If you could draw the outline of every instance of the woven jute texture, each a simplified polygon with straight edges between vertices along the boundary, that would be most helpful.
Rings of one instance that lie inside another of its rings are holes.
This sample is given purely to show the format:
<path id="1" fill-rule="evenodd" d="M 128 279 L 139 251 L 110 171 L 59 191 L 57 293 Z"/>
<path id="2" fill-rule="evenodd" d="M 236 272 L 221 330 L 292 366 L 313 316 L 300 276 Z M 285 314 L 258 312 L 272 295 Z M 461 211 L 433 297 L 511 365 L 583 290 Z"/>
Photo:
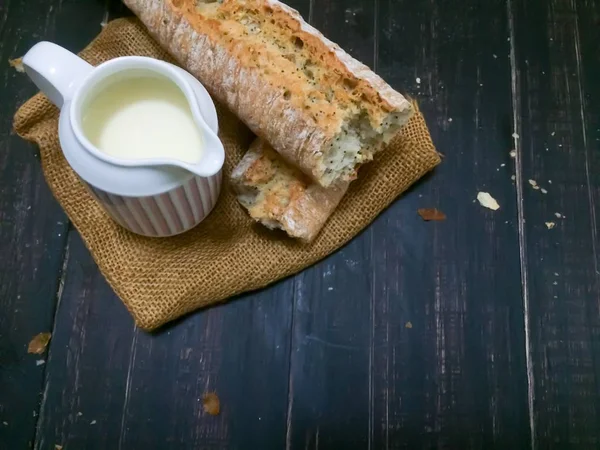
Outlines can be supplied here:
<path id="1" fill-rule="evenodd" d="M 253 290 L 295 273 L 323 258 L 347 242 L 364 228 L 403 191 L 440 162 L 422 115 L 417 113 L 403 132 L 375 161 L 361 168 L 359 176 L 314 243 L 305 245 L 253 223 L 232 194 L 227 179 L 232 169 L 249 146 L 253 136 L 238 119 L 224 108 L 218 106 L 220 133 L 227 154 L 223 188 L 218 204 L 209 217 L 194 229 L 179 236 L 161 239 L 140 237 L 123 229 L 109 218 L 90 196 L 63 157 L 57 136 L 58 110 L 43 96 L 38 94 L 24 104 L 16 113 L 14 124 L 16 133 L 40 146 L 43 173 L 52 191 L 81 235 L 103 274 L 131 313 L 139 327 L 150 330 L 193 310 L 222 301 L 245 291 Z M 142 55 L 171 61 L 169 57 L 149 36 L 141 24 L 135 19 L 120 19 L 109 23 L 101 33 L 80 55 L 94 66 L 115 57 L 126 55 Z"/>

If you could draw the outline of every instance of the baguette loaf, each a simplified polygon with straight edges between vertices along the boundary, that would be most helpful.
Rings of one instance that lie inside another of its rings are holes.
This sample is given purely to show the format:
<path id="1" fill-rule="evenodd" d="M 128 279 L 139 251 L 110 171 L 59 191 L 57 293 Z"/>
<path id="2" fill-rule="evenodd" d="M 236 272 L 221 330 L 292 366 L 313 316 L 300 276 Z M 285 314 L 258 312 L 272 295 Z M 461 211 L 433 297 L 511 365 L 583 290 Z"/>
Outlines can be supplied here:
<path id="1" fill-rule="evenodd" d="M 353 179 L 359 166 L 370 159 L 408 120 L 413 111 L 411 103 L 367 67 L 350 56 L 303 20 L 299 13 L 276 0 L 124 0 L 127 6 L 141 19 L 155 39 L 165 48 L 219 100 L 224 103 L 246 123 L 252 131 L 269 142 L 281 155 L 324 187 Z"/>
<path id="2" fill-rule="evenodd" d="M 290 165 L 262 139 L 257 138 L 241 161 L 232 172 L 231 181 L 239 201 L 248 211 L 252 218 L 271 229 L 284 229 L 290 236 L 309 242 L 315 238 L 347 190 L 349 182 L 342 182 L 335 186 L 324 188 L 313 182 L 304 174 Z"/>

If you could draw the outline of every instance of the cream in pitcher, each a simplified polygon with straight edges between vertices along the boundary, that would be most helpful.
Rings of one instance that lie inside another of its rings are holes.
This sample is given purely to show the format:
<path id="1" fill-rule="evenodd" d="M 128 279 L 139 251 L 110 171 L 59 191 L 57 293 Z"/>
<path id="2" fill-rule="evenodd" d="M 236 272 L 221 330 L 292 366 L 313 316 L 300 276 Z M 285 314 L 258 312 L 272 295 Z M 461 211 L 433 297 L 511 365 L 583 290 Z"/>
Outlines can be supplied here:
<path id="1" fill-rule="evenodd" d="M 58 126 L 61 149 L 70 166 L 109 216 L 126 229 L 145 236 L 163 237 L 182 233 L 194 227 L 207 217 L 216 204 L 221 188 L 224 148 L 217 135 L 218 124 L 215 106 L 205 89 L 195 78 L 180 68 L 160 60 L 135 56 L 116 58 L 94 67 L 61 47 L 48 42 L 41 42 L 33 47 L 22 60 L 26 73 L 52 102 L 61 109 Z"/>
<path id="2" fill-rule="evenodd" d="M 203 149 L 202 135 L 194 120 L 187 100 L 179 88 L 167 79 L 157 76 L 140 75 L 109 82 L 82 107 L 82 127 L 84 134 L 94 146 L 104 153 L 118 158 L 135 159 L 170 157 L 193 164 L 200 161 Z"/>

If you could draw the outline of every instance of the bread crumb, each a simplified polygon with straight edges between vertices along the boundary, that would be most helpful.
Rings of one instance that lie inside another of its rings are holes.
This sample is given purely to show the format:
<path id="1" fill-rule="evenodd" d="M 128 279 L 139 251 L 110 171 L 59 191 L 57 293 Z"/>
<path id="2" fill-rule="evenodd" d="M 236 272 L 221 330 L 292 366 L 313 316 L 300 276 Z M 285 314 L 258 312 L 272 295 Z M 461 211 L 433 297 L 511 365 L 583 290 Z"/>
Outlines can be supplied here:
<path id="1" fill-rule="evenodd" d="M 511 178 L 511 180 L 515 181 L 516 180 L 516 176 L 514 175 L 512 175 Z"/>
<path id="2" fill-rule="evenodd" d="M 548 192 L 546 189 L 542 188 L 540 190 L 542 194 L 547 194 Z"/>
<path id="3" fill-rule="evenodd" d="M 516 156 L 516 150 L 511 150 L 509 153 L 509 154 L 511 158 L 515 158 Z"/>
<path id="4" fill-rule="evenodd" d="M 33 354 L 43 354 L 51 338 L 51 333 L 46 332 L 44 333 L 40 333 L 32 338 L 28 346 L 28 353 Z"/>
<path id="5" fill-rule="evenodd" d="M 555 134 L 557 133 L 553 132 L 552 131 L 551 136 L 555 136 Z"/>
<path id="6" fill-rule="evenodd" d="M 94 425 L 98 422 L 96 420 L 92 420 L 90 423 L 90 425 Z"/>
<path id="7" fill-rule="evenodd" d="M 37 360 L 36 362 L 36 366 L 39 366 L 45 364 L 45 360 Z"/>
<path id="8" fill-rule="evenodd" d="M 3 425 L 8 426 L 8 422 L 4 421 L 3 422 L 2 421 Z"/>
<path id="9" fill-rule="evenodd" d="M 416 83 L 419 84 L 421 83 L 421 80 L 418 76 L 416 79 Z"/>
<path id="10" fill-rule="evenodd" d="M 63 448 L 63 446 L 61 445 L 55 444 L 55 450 L 62 450 Z"/>
<path id="11" fill-rule="evenodd" d="M 561 213 L 555 212 L 555 216 L 558 218 L 562 218 L 563 216 L 562 217 Z"/>
<path id="12" fill-rule="evenodd" d="M 435 208 L 424 208 L 422 209 L 418 209 L 418 213 L 424 221 L 442 221 L 446 219 L 446 215 L 441 211 Z"/>
<path id="13" fill-rule="evenodd" d="M 498 210 L 500 207 L 498 203 L 489 193 L 485 192 L 479 192 L 477 196 L 477 199 L 481 205 L 492 210 Z"/>
<path id="14" fill-rule="evenodd" d="M 14 68 L 17 72 L 22 73 L 24 73 L 25 72 L 24 67 L 22 62 L 22 58 L 18 58 L 14 59 L 10 59 L 9 61 L 9 65 Z"/>
<path id="15" fill-rule="evenodd" d="M 556 224 L 553 222 L 545 222 L 545 224 L 548 229 L 552 229 L 554 228 Z"/>
<path id="16" fill-rule="evenodd" d="M 450 123 L 454 120 L 451 118 L 452 117 L 448 118 L 448 122 L 450 122 Z"/>
<path id="17" fill-rule="evenodd" d="M 519 139 L 520 137 L 516 132 L 512 134 L 512 137 L 515 139 Z"/>
<path id="18" fill-rule="evenodd" d="M 208 414 L 215 416 L 220 413 L 220 401 L 218 397 L 215 392 L 209 392 L 204 394 L 203 399 L 203 405 L 204 411 Z"/>
<path id="19" fill-rule="evenodd" d="M 528 180 L 529 184 L 534 188 L 532 189 L 538 190 L 541 188 L 538 186 L 536 181 L 531 179 Z"/>
<path id="20" fill-rule="evenodd" d="M 405 328 L 410 329 L 414 328 L 413 327 L 412 323 L 409 320 L 407 323 L 406 321 Z"/>

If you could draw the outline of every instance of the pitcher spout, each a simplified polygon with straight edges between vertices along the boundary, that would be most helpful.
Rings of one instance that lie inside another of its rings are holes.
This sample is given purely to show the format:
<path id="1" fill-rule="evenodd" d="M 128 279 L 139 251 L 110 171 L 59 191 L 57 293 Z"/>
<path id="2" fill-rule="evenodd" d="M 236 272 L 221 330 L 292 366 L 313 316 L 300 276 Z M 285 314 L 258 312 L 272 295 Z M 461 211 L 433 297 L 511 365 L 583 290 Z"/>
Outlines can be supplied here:
<path id="1" fill-rule="evenodd" d="M 199 176 L 206 177 L 213 176 L 221 170 L 224 163 L 225 155 L 224 147 L 216 132 L 209 127 L 202 114 L 200 109 L 199 100 L 193 88 L 187 80 L 179 79 L 184 85 L 182 90 L 187 99 L 196 126 L 201 130 L 204 140 L 204 153 L 202 159 L 196 164 L 179 164 L 183 167 Z M 195 78 L 194 82 L 199 83 Z"/>

